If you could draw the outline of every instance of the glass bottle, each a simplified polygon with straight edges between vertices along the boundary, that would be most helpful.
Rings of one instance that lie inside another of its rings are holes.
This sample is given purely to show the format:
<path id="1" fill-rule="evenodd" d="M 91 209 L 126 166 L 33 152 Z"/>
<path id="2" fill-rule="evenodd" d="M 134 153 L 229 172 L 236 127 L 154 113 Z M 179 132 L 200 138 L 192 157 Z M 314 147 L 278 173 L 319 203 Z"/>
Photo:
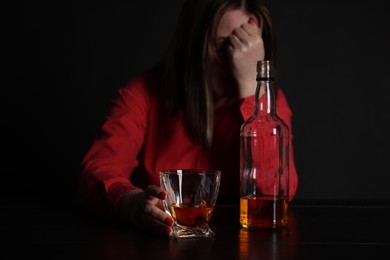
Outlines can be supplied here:
<path id="1" fill-rule="evenodd" d="M 257 86 L 255 94 L 255 104 L 253 114 L 249 119 L 242 124 L 240 131 L 240 223 L 243 228 L 277 228 L 286 227 L 288 223 L 289 183 L 289 130 L 287 125 L 281 118 L 277 116 L 275 109 L 275 96 L 273 82 L 274 82 L 272 62 L 269 60 L 262 60 L 257 62 Z"/>

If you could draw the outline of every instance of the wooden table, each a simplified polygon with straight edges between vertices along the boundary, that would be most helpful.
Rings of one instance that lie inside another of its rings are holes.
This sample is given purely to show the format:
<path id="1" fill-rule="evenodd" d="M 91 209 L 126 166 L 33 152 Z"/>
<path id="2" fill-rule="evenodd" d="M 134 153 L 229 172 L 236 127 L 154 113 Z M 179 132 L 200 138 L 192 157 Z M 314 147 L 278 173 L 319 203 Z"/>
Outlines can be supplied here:
<path id="1" fill-rule="evenodd" d="M 34 257 L 38 259 L 201 259 L 361 259 L 390 259 L 390 203 L 372 204 L 321 203 L 317 202 L 291 204 L 289 212 L 289 227 L 284 230 L 246 230 L 240 228 L 238 220 L 238 205 L 216 207 L 210 227 L 217 233 L 215 239 L 191 240 L 175 240 L 150 234 L 116 223 L 107 223 L 90 217 L 77 205 L 69 204 L 55 205 L 48 203 L 24 203 L 8 201 L 0 204 L 2 218 L 1 225 L 2 247 L 0 259 L 28 259 Z"/>

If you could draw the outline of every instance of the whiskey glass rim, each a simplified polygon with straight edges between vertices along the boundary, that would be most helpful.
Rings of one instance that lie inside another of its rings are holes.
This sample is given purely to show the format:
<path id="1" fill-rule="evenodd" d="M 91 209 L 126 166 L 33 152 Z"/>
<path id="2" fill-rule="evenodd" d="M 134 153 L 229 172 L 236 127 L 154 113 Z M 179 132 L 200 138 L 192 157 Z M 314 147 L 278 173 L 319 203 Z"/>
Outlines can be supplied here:
<path id="1" fill-rule="evenodd" d="M 161 170 L 159 171 L 160 175 L 171 175 L 182 174 L 186 175 L 191 174 L 199 174 L 212 175 L 216 174 L 218 175 L 222 174 L 220 170 L 203 168 L 185 168 L 183 169 L 167 169 Z"/>

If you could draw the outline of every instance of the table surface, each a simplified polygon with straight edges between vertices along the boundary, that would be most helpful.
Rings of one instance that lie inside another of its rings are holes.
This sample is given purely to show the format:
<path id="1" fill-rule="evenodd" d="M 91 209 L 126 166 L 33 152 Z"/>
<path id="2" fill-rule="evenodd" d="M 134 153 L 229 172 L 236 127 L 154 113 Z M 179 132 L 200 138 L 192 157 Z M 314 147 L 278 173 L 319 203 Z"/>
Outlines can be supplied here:
<path id="1" fill-rule="evenodd" d="M 313 202 L 291 205 L 289 211 L 289 225 L 287 229 L 279 230 L 250 230 L 242 229 L 239 224 L 239 209 L 237 205 L 216 207 L 210 226 L 216 233 L 216 237 L 212 239 L 175 240 L 143 232 L 118 223 L 106 222 L 92 218 L 76 205 L 66 204 L 61 207 L 46 203 L 8 203 L 0 203 L 1 214 L 2 256 L 7 255 L 7 259 L 21 259 L 18 255 L 55 259 L 390 259 L 390 203 L 375 204 L 330 204 Z"/>

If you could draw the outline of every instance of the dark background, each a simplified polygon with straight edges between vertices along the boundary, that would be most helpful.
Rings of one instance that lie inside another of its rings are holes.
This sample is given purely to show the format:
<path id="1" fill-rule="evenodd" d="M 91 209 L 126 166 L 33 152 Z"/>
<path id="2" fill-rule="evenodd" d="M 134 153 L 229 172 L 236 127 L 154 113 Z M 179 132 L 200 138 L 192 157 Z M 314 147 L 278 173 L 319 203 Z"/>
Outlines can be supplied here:
<path id="1" fill-rule="evenodd" d="M 1 79 L 2 137 L 1 198 L 6 198 L 75 202 L 75 191 L 80 162 L 103 121 L 116 90 L 132 77 L 153 65 L 161 58 L 173 32 L 183 0 L 158 1 L 129 1 L 100 2 L 92 1 L 39 3 L 35 2 L 18 2 L 2 7 L 2 75 Z M 299 186 L 295 201 L 316 200 L 390 201 L 389 138 L 389 45 L 389 20 L 384 1 L 335 1 L 271 0 L 271 9 L 277 31 L 279 46 L 280 83 L 287 96 L 295 116 L 293 128 L 296 161 L 299 177 Z"/>

